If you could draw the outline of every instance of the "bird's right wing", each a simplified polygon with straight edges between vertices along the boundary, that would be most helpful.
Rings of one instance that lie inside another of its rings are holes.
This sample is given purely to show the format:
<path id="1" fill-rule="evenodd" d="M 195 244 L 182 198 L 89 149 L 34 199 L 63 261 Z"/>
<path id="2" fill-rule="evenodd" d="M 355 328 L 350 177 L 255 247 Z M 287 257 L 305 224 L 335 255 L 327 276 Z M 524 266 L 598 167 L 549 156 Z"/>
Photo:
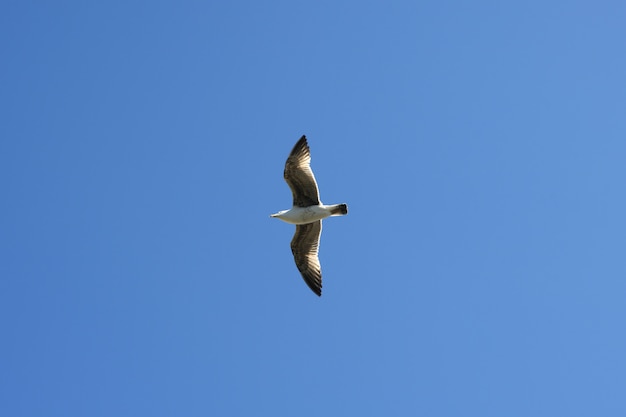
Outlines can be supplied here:
<path id="1" fill-rule="evenodd" d="M 305 281 L 311 290 L 319 296 L 321 296 L 322 280 L 321 268 L 318 255 L 319 244 L 322 228 L 322 220 L 311 223 L 297 225 L 295 234 L 291 242 L 291 247 L 295 262 L 297 267 Z"/>

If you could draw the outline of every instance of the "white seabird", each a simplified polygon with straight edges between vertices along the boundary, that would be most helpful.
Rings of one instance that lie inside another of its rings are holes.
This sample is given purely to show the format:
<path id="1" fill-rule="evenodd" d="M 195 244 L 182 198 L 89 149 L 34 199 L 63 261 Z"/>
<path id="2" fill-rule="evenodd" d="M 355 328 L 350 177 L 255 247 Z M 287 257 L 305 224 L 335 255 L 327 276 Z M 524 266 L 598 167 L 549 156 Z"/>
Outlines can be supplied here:
<path id="1" fill-rule="evenodd" d="M 295 145 L 286 162 L 284 172 L 284 177 L 292 191 L 293 199 L 293 208 L 269 215 L 296 226 L 296 231 L 290 244 L 296 265 L 306 283 L 313 292 L 321 297 L 322 280 L 321 269 L 318 256 L 319 242 L 322 229 L 322 219 L 332 216 L 346 215 L 348 210 L 346 204 L 325 205 L 320 202 L 317 184 L 313 173 L 310 167 L 310 151 L 304 134 Z"/>

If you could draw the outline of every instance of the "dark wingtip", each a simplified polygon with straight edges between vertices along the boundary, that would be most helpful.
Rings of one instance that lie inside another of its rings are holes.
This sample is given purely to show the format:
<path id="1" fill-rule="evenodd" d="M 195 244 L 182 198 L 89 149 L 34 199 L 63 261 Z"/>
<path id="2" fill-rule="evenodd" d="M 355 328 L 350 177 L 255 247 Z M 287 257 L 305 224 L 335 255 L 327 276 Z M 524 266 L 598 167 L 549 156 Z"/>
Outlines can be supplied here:
<path id="1" fill-rule="evenodd" d="M 305 280 L 305 281 L 307 285 L 317 296 L 321 297 L 322 291 L 321 282 L 319 285 L 315 282 L 311 282 L 307 280 Z"/>
<path id="2" fill-rule="evenodd" d="M 312 292 L 314 292 L 317 296 L 321 297 L 322 291 L 322 285 L 321 281 L 306 279 L 305 277 L 305 282 Z M 304 278 L 304 273 L 303 276 Z"/>
<path id="3" fill-rule="evenodd" d="M 308 152 L 308 145 L 307 140 L 305 135 L 302 135 L 302 136 L 296 143 L 292 149 L 291 153 L 290 151 L 290 156 L 293 155 L 299 154 L 302 152 Z"/>

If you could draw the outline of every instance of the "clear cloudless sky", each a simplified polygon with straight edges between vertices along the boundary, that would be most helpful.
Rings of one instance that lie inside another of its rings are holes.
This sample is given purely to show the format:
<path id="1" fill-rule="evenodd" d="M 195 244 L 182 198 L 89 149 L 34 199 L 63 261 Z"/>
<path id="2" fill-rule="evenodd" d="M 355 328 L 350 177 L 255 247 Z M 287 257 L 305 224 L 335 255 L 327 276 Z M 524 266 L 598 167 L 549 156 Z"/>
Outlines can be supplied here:
<path id="1" fill-rule="evenodd" d="M 260 416 L 495 416 L 626 416 L 626 6 L 623 1 L 80 1 L 4 1 L 0 10 L 0 415 L 13 417 Z M 348 203 L 349 215 L 325 220 L 320 250 L 324 279 L 324 295 L 319 299 L 304 285 L 288 247 L 295 228 L 268 215 L 291 206 L 291 194 L 282 177 L 286 156 L 303 133 L 310 141 L 313 168 L 325 203 Z"/>

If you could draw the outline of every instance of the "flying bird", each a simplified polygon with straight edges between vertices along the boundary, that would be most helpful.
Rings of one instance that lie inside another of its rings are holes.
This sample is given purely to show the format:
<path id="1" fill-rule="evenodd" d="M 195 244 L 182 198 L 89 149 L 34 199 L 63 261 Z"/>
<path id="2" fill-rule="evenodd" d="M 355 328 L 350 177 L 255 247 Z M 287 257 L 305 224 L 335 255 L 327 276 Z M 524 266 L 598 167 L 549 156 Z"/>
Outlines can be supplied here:
<path id="1" fill-rule="evenodd" d="M 295 145 L 286 162 L 284 172 L 284 177 L 292 192 L 293 198 L 293 205 L 291 209 L 280 211 L 269 216 L 297 226 L 291 244 L 291 248 L 296 265 L 309 288 L 317 295 L 321 297 L 322 281 L 321 267 L 318 256 L 319 244 L 322 228 L 322 219 L 332 216 L 339 216 L 346 215 L 348 211 L 347 204 L 325 205 L 321 203 L 317 184 L 313 173 L 310 167 L 310 152 L 306 137 L 304 134 Z"/>

